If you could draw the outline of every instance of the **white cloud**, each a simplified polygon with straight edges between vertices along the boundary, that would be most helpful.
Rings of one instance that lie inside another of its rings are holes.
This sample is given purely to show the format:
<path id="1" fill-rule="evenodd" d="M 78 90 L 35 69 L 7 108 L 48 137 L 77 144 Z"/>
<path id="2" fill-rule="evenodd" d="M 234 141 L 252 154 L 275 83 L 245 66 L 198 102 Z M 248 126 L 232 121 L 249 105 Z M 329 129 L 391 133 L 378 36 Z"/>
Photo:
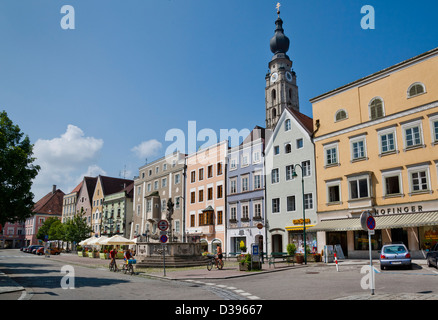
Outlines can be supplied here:
<path id="1" fill-rule="evenodd" d="M 135 153 L 139 158 L 145 158 L 157 156 L 160 152 L 162 148 L 162 144 L 158 141 L 154 139 L 150 139 L 152 140 L 145 141 L 143 142 L 131 149 L 131 151 Z"/>
<path id="2" fill-rule="evenodd" d="M 38 139 L 34 146 L 34 150 L 35 164 L 41 165 L 41 169 L 34 182 L 32 190 L 35 195 L 34 201 L 38 201 L 43 196 L 52 190 L 52 185 L 56 185 L 68 194 L 79 182 L 83 178 L 78 178 L 79 174 L 85 171 L 91 174 L 105 172 L 95 164 L 99 158 L 99 153 L 103 146 L 103 140 L 85 136 L 84 132 L 76 126 L 72 125 L 68 125 L 66 132 L 59 137 L 48 140 Z"/>

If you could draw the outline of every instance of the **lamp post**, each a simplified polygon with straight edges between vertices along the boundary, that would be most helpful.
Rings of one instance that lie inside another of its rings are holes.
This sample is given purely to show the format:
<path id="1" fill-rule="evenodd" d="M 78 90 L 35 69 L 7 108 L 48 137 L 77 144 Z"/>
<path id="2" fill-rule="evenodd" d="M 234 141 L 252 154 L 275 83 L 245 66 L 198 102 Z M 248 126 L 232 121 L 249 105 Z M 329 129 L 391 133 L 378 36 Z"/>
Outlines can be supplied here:
<path id="1" fill-rule="evenodd" d="M 302 166 L 303 165 L 297 164 L 293 166 L 293 168 L 292 177 L 296 177 L 298 176 L 295 169 L 298 165 L 301 169 L 302 176 L 301 180 L 302 190 L 302 201 L 303 219 L 303 230 L 304 250 L 304 261 L 305 265 L 307 264 L 306 235 L 306 227 L 305 208 L 304 188 L 304 170 Z"/>

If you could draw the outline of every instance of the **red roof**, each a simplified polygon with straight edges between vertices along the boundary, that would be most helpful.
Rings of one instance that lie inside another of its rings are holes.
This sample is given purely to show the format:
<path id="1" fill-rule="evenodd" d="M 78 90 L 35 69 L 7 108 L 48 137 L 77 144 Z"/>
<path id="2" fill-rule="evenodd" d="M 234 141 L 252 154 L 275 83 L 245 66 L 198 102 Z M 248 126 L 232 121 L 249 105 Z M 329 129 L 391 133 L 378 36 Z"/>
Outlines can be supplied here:
<path id="1" fill-rule="evenodd" d="M 62 215 L 62 211 L 64 192 L 58 189 L 53 193 L 52 191 L 38 201 L 34 206 L 32 212 L 35 214 L 43 214 Z"/>
<path id="2" fill-rule="evenodd" d="M 290 108 L 286 108 L 289 112 L 295 116 L 295 117 L 303 126 L 305 128 L 309 131 L 310 135 L 313 131 L 313 119 L 305 115 L 294 109 Z"/>

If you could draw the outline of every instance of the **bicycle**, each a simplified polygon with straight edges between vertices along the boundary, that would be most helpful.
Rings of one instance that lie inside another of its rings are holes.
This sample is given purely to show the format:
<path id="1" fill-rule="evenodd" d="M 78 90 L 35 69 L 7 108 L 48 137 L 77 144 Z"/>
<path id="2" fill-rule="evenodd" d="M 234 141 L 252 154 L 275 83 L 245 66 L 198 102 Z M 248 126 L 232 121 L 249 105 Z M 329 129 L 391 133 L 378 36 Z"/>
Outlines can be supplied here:
<path id="1" fill-rule="evenodd" d="M 118 270 L 117 266 L 115 261 L 111 260 L 109 266 L 109 270 L 112 271 L 117 272 Z"/>
<path id="2" fill-rule="evenodd" d="M 224 265 L 224 263 L 221 259 L 220 261 L 216 256 L 214 256 L 208 261 L 207 266 L 207 270 L 210 271 L 212 270 L 214 264 L 217 268 L 217 269 L 222 270 Z"/>
<path id="3" fill-rule="evenodd" d="M 133 264 L 137 263 L 135 259 L 128 259 L 122 266 L 122 270 L 125 274 L 130 273 L 132 276 L 135 273 L 134 270 Z"/>

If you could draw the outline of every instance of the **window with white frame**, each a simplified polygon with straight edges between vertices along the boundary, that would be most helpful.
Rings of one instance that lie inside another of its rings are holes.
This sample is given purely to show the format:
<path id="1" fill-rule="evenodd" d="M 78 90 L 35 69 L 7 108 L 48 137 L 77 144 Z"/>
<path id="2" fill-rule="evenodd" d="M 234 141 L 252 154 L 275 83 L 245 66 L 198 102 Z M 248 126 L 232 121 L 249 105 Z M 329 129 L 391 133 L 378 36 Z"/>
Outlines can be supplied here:
<path id="1" fill-rule="evenodd" d="M 384 117 L 385 116 L 383 99 L 376 97 L 377 98 L 372 99 L 369 105 L 369 112 L 370 120 L 373 120 Z"/>
<path id="2" fill-rule="evenodd" d="M 279 181 L 279 170 L 277 167 L 276 169 L 272 169 L 271 176 L 271 182 L 274 183 L 278 183 Z"/>
<path id="3" fill-rule="evenodd" d="M 260 151 L 257 151 L 253 153 L 253 163 L 257 163 L 261 161 L 260 155 Z"/>
<path id="4" fill-rule="evenodd" d="M 311 193 L 307 193 L 309 194 L 304 194 L 304 206 L 305 210 L 308 210 L 313 209 L 313 194 Z"/>
<path id="5" fill-rule="evenodd" d="M 396 131 L 395 127 L 388 129 L 379 131 L 378 133 L 379 145 L 380 154 L 382 155 L 396 151 L 397 148 Z"/>
<path id="6" fill-rule="evenodd" d="M 407 93 L 407 97 L 410 98 L 426 93 L 426 90 L 424 84 L 419 82 L 415 82 L 417 83 L 413 83 L 408 89 Z"/>
<path id="7" fill-rule="evenodd" d="M 370 180 L 369 175 L 363 175 L 359 176 L 351 177 L 348 180 L 349 190 L 350 200 L 360 199 L 365 198 L 369 198 L 371 193 L 370 192 Z"/>
<path id="8" fill-rule="evenodd" d="M 243 192 L 249 191 L 249 175 L 245 175 L 241 177 L 242 191 Z"/>
<path id="9" fill-rule="evenodd" d="M 366 141 L 365 136 L 358 136 L 360 137 L 351 138 L 350 140 L 351 154 L 351 159 L 352 161 L 356 160 L 360 160 L 366 158 Z"/>
<path id="10" fill-rule="evenodd" d="M 254 189 L 260 189 L 262 188 L 261 181 L 261 173 L 259 172 L 255 172 L 253 176 L 254 178 Z"/>
<path id="11" fill-rule="evenodd" d="M 254 218 L 261 218 L 261 203 L 256 203 L 258 202 L 254 203 Z"/>
<path id="12" fill-rule="evenodd" d="M 287 131 L 291 130 L 291 121 L 290 119 L 286 119 L 285 124 L 285 131 Z"/>
<path id="13" fill-rule="evenodd" d="M 300 138 L 296 140 L 296 148 L 299 149 L 303 148 L 303 140 L 304 139 Z"/>
<path id="14" fill-rule="evenodd" d="M 310 160 L 306 160 L 308 161 L 303 161 L 301 164 L 303 171 L 303 176 L 306 177 L 311 175 L 311 167 Z"/>
<path id="15" fill-rule="evenodd" d="M 230 179 L 230 193 L 232 194 L 237 193 L 237 178 L 233 177 L 235 178 Z"/>
<path id="16" fill-rule="evenodd" d="M 280 198 L 276 198 L 272 199 L 272 213 L 279 213 L 280 211 Z"/>
<path id="17" fill-rule="evenodd" d="M 407 149 L 414 148 L 420 146 L 422 146 L 423 142 L 422 133 L 422 127 L 421 120 L 403 124 L 402 129 L 404 133 L 404 140 L 405 150 Z"/>
<path id="18" fill-rule="evenodd" d="M 293 178 L 293 170 L 294 166 L 293 165 L 289 165 L 287 166 L 286 167 L 286 171 L 285 169 L 286 173 L 286 181 L 292 180 Z"/>
<path id="19" fill-rule="evenodd" d="M 237 207 L 235 206 L 231 206 L 230 209 L 230 220 L 237 220 Z"/>
<path id="20" fill-rule="evenodd" d="M 280 149 L 279 146 L 274 146 L 274 155 L 278 155 L 280 153 Z"/>
<path id="21" fill-rule="evenodd" d="M 244 220 L 248 220 L 249 218 L 249 208 L 248 204 L 242 204 L 241 208 L 242 210 L 242 219 Z"/>
<path id="22" fill-rule="evenodd" d="M 335 115 L 335 122 L 341 121 L 347 119 L 347 112 L 343 109 L 341 109 L 337 111 Z"/>
<path id="23" fill-rule="evenodd" d="M 174 184 L 179 184 L 180 182 L 180 174 L 175 174 Z"/>
<path id="24" fill-rule="evenodd" d="M 429 183 L 430 179 L 429 178 L 429 170 L 428 165 L 424 165 L 420 166 L 415 166 L 408 168 L 408 172 L 410 187 L 410 193 L 414 193 L 428 191 L 430 190 Z"/>
<path id="25" fill-rule="evenodd" d="M 327 203 L 329 204 L 340 203 L 341 201 L 341 181 L 339 180 L 335 180 L 337 181 L 331 181 L 326 183 L 327 189 Z"/>
<path id="26" fill-rule="evenodd" d="M 433 114 L 435 115 L 430 116 L 429 120 L 430 120 L 431 133 L 432 137 L 432 144 L 438 144 L 438 114 Z"/>
<path id="27" fill-rule="evenodd" d="M 230 164 L 230 170 L 233 170 L 237 168 L 237 163 L 236 159 L 231 159 Z"/>
<path id="28" fill-rule="evenodd" d="M 401 170 L 393 170 L 389 171 L 386 171 L 382 172 L 382 178 L 383 196 L 385 197 L 398 196 L 402 194 L 403 192 L 402 183 L 402 179 Z"/>
<path id="29" fill-rule="evenodd" d="M 338 159 L 338 144 L 336 143 L 337 144 L 332 144 L 324 146 L 325 161 L 325 165 L 327 166 L 331 166 L 339 164 Z"/>
<path id="30" fill-rule="evenodd" d="M 287 211 L 290 212 L 294 211 L 296 210 L 295 197 L 296 196 L 287 196 Z"/>
<path id="31" fill-rule="evenodd" d="M 249 156 L 247 154 L 243 154 L 245 155 L 242 155 L 242 167 L 245 167 L 249 165 Z"/>

